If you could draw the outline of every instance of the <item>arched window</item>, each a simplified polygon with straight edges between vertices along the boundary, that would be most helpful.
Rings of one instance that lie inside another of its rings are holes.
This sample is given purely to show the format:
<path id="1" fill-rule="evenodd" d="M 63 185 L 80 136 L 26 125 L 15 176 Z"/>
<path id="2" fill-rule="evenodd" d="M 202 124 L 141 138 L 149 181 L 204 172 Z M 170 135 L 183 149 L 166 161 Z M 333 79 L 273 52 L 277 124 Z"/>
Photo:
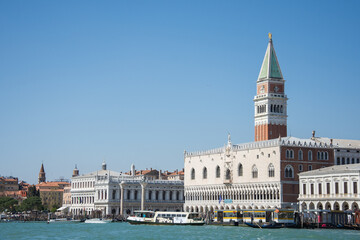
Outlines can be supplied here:
<path id="1" fill-rule="evenodd" d="M 238 168 L 238 176 L 243 176 L 243 167 L 241 163 L 239 163 Z"/>
<path id="2" fill-rule="evenodd" d="M 317 152 L 317 160 L 318 160 L 322 159 L 320 157 L 320 152 Z"/>
<path id="3" fill-rule="evenodd" d="M 191 179 L 194 180 L 195 178 L 195 170 L 193 167 L 191 170 Z"/>
<path id="4" fill-rule="evenodd" d="M 207 169 L 205 166 L 203 169 L 203 179 L 207 179 Z"/>
<path id="5" fill-rule="evenodd" d="M 220 178 L 220 168 L 218 165 L 216 168 L 216 178 Z"/>
<path id="6" fill-rule="evenodd" d="M 253 165 L 252 170 L 252 176 L 253 178 L 257 178 L 258 176 L 258 170 L 256 166 L 257 165 Z"/>
<path id="7" fill-rule="evenodd" d="M 301 150 L 299 150 L 298 155 L 298 160 L 303 160 L 303 151 Z"/>
<path id="8" fill-rule="evenodd" d="M 294 170 L 292 166 L 291 165 L 287 165 L 285 168 L 285 178 L 293 178 L 294 176 Z"/>
<path id="9" fill-rule="evenodd" d="M 286 158 L 291 159 L 295 158 L 294 157 L 294 151 L 292 150 L 287 149 L 286 152 Z"/>
<path id="10" fill-rule="evenodd" d="M 275 175 L 275 169 L 272 163 L 270 163 L 268 167 L 268 176 L 270 177 L 274 177 Z"/>
<path id="11" fill-rule="evenodd" d="M 283 112 L 283 106 L 281 104 L 280 111 L 282 114 Z"/>
<path id="12" fill-rule="evenodd" d="M 227 169 L 226 172 L 226 180 L 229 180 L 231 176 L 231 172 L 230 169 Z"/>
<path id="13" fill-rule="evenodd" d="M 308 152 L 308 160 L 313 160 L 313 159 L 312 155 L 313 157 L 312 152 L 310 149 Z"/>
<path id="14" fill-rule="evenodd" d="M 324 152 L 324 160 L 328 160 L 328 152 Z"/>
<path id="15" fill-rule="evenodd" d="M 326 159 L 324 157 L 324 152 L 321 152 L 320 159 L 322 160 Z"/>
<path id="16" fill-rule="evenodd" d="M 270 108 L 270 112 L 273 112 L 273 104 L 271 104 Z"/>

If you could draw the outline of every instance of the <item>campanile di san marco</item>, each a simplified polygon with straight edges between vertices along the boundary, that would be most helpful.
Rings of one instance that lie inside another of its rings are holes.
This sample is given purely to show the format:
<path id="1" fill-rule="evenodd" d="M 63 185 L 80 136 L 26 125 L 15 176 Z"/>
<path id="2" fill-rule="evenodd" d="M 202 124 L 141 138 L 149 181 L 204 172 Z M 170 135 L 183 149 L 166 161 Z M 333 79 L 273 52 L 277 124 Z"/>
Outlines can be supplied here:
<path id="1" fill-rule="evenodd" d="M 255 111 L 255 141 L 261 141 L 268 140 L 280 137 L 287 137 L 287 97 L 285 93 L 285 81 L 283 78 L 273 45 L 271 32 L 269 34 L 269 41 L 263 62 L 261 68 L 257 82 L 257 94 L 254 99 Z"/>

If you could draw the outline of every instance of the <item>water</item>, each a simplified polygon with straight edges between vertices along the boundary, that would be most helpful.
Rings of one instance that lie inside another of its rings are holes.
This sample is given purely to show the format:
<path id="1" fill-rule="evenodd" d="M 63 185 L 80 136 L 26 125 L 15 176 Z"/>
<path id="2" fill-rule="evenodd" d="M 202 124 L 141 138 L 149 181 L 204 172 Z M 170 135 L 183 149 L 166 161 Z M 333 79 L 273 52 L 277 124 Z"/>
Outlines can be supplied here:
<path id="1" fill-rule="evenodd" d="M 131 225 L 127 223 L 88 224 L 84 223 L 60 223 L 32 222 L 20 223 L 13 222 L 9 223 L 0 223 L 0 240 L 17 239 L 87 239 L 104 239 L 108 240 L 115 239 L 154 239 L 158 240 L 165 239 L 212 239 L 216 240 L 229 239 L 265 239 L 263 240 L 280 239 L 344 239 L 348 240 L 353 239 L 360 240 L 360 231 L 348 230 L 314 229 L 315 230 L 301 229 L 255 229 L 247 227 L 202 226 L 161 226 L 139 225 Z"/>

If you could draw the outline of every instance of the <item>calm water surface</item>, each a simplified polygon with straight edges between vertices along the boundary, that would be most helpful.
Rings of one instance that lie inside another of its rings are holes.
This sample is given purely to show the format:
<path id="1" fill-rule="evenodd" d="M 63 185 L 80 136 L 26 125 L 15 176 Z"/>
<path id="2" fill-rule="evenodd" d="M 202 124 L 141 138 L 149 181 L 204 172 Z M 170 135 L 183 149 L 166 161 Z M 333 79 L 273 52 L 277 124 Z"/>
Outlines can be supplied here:
<path id="1" fill-rule="evenodd" d="M 202 226 L 152 226 L 146 225 L 138 226 L 125 223 L 92 224 L 80 223 L 53 223 L 35 222 L 19 223 L 14 222 L 10 223 L 0 223 L 0 240 L 15 239 L 217 239 L 263 239 L 265 240 L 276 239 L 342 239 L 346 240 L 355 239 L 360 240 L 360 231 L 348 230 L 328 230 L 322 229 L 318 230 L 296 229 L 256 229 L 245 227 Z"/>

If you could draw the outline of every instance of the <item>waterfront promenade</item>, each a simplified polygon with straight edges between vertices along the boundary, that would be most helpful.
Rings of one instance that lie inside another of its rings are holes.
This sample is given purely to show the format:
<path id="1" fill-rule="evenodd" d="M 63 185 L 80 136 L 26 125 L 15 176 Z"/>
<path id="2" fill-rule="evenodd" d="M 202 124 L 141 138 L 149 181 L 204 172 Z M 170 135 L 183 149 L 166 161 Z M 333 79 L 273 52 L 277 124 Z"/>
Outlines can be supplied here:
<path id="1" fill-rule="evenodd" d="M 141 226 L 131 225 L 127 223 L 90 224 L 82 223 L 58 223 L 48 224 L 45 222 L 29 222 L 23 223 L 11 222 L 9 223 L 0 223 L 0 239 L 4 240 L 23 239 L 111 239 L 191 239 L 264 239 L 268 240 L 275 239 L 344 239 L 351 240 L 360 239 L 360 231 L 350 230 L 316 229 L 255 229 L 247 227 L 230 227 L 206 225 L 207 226 L 152 226 L 146 225 Z"/>

